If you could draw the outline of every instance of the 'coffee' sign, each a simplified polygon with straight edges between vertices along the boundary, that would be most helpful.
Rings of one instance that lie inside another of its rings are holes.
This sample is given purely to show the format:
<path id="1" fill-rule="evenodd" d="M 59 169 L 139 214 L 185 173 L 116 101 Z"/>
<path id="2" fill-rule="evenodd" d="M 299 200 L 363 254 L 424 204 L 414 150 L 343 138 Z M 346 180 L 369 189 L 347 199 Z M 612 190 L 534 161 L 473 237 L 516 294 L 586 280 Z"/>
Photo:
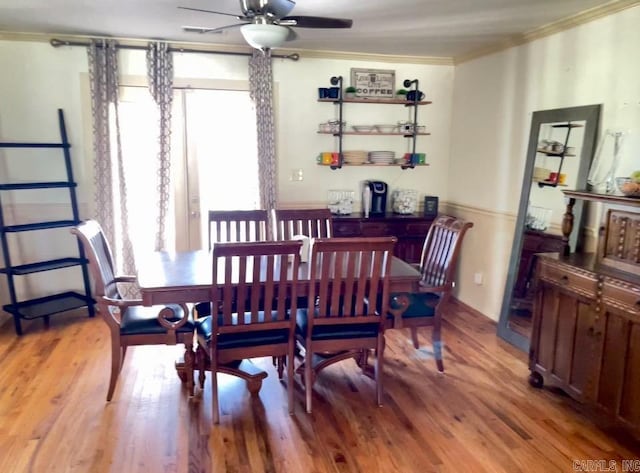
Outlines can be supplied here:
<path id="1" fill-rule="evenodd" d="M 395 71 L 391 70 L 363 69 L 359 69 L 351 68 L 351 85 L 356 88 L 356 96 L 364 98 L 382 98 L 393 99 L 395 92 Z"/>

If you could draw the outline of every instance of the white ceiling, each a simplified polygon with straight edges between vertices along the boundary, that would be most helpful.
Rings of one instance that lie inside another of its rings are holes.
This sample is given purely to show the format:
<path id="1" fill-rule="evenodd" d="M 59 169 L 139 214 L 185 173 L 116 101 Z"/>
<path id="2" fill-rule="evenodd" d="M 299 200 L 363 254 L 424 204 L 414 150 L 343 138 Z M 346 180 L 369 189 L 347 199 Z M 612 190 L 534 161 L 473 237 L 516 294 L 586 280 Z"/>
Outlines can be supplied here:
<path id="1" fill-rule="evenodd" d="M 430 57 L 460 57 L 488 48 L 494 47 L 519 35 L 610 2 L 609 0 L 321 0 L 298 0 L 290 15 L 324 16 L 353 19 L 353 27 L 349 29 L 319 29 L 295 28 L 299 38 L 286 44 L 286 48 Z M 184 25 L 195 25 L 213 28 L 237 22 L 233 17 L 176 9 L 178 5 L 240 14 L 239 0 L 0 0 L 0 31 L 9 32 L 110 36 L 120 38 L 161 39 L 174 42 L 194 42 L 239 45 L 245 45 L 238 27 L 227 30 L 222 34 L 184 33 L 180 27 Z"/>

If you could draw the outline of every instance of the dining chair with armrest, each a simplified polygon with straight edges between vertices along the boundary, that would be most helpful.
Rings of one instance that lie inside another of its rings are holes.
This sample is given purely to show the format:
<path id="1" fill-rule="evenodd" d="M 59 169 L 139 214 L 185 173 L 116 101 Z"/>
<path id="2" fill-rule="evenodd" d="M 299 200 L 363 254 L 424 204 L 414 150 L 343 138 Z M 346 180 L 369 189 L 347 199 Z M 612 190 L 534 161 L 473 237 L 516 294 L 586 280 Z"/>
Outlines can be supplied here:
<path id="1" fill-rule="evenodd" d="M 100 225 L 94 220 L 87 220 L 71 229 L 71 233 L 77 236 L 89 261 L 89 267 L 94 283 L 94 297 L 97 302 L 99 313 L 109 328 L 111 336 L 111 376 L 106 400 L 111 401 L 124 360 L 128 346 L 139 345 L 154 345 L 161 344 L 174 345 L 180 343 L 185 345 L 185 372 L 188 391 L 191 396 L 193 389 L 193 366 L 194 362 L 193 343 L 195 326 L 190 318 L 188 308 L 183 304 L 143 307 L 141 299 L 127 299 L 122 296 L 118 286 L 122 284 L 136 284 L 136 276 L 115 276 L 113 259 L 109 244 Z"/>
<path id="2" fill-rule="evenodd" d="M 213 270 L 210 297 L 211 307 L 218 307 L 218 313 L 196 321 L 198 346 L 197 351 L 198 366 L 201 374 L 200 383 L 204 382 L 203 374 L 208 360 L 211 375 L 213 418 L 214 423 L 219 423 L 219 410 L 217 373 L 231 374 L 247 380 L 251 378 L 237 366 L 238 360 L 260 357 L 272 356 L 282 361 L 286 357 L 289 412 L 293 413 L 293 369 L 295 320 L 291 315 L 292 311 L 295 315 L 297 299 L 296 295 L 300 258 L 301 241 L 259 242 L 218 243 L 213 246 Z M 281 379 L 283 370 L 281 364 L 277 372 Z"/>
<path id="3" fill-rule="evenodd" d="M 421 327 L 433 326 L 432 337 L 433 349 L 438 371 L 444 372 L 442 353 L 441 326 L 443 313 L 449 302 L 455 283 L 456 270 L 463 239 L 468 229 L 473 227 L 473 223 L 449 216 L 438 216 L 430 228 L 424 242 L 420 265 L 421 278 L 418 293 L 392 293 L 389 305 L 389 316 L 387 320 L 387 328 L 410 328 L 414 346 L 417 350 L 419 346 L 417 330 Z"/>
<path id="4" fill-rule="evenodd" d="M 310 238 L 329 238 L 333 236 L 333 225 L 332 214 L 328 208 L 317 208 L 313 209 L 273 209 L 274 240 L 289 240 L 295 235 L 304 235 Z"/>
<path id="5" fill-rule="evenodd" d="M 304 373 L 307 412 L 312 412 L 312 388 L 318 373 L 329 365 L 348 358 L 359 360 L 365 350 L 375 349 L 377 353 L 375 368 L 376 392 L 378 406 L 382 404 L 382 377 L 384 342 L 384 325 L 389 297 L 389 276 L 393 249 L 397 239 L 393 237 L 372 237 L 368 238 L 336 238 L 316 239 L 312 241 L 309 275 L 309 305 L 298 310 L 296 331 L 298 342 L 304 350 L 304 361 L 299 370 Z M 381 293 L 382 307 L 376 309 L 376 301 Z"/>

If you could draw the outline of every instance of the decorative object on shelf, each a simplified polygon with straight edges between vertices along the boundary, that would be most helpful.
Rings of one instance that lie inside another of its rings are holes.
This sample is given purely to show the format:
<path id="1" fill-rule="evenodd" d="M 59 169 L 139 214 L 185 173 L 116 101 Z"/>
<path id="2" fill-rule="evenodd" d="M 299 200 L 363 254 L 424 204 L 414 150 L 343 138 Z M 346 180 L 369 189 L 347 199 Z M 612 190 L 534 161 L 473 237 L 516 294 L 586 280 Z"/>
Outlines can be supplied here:
<path id="1" fill-rule="evenodd" d="M 329 98 L 329 88 L 323 87 L 319 87 L 318 90 L 318 98 L 320 99 L 324 99 Z"/>
<path id="2" fill-rule="evenodd" d="M 356 97 L 380 98 L 393 99 L 395 88 L 395 71 L 391 70 L 365 69 L 351 68 L 351 84 L 356 90 Z"/>
<path id="3" fill-rule="evenodd" d="M 636 178 L 632 177 L 616 177 L 615 181 L 619 191 L 625 196 L 632 197 L 640 197 L 640 176 Z M 640 174 L 640 171 L 637 172 Z"/>
<path id="4" fill-rule="evenodd" d="M 395 152 L 391 151 L 372 151 L 368 153 L 368 159 L 370 163 L 375 164 L 383 165 L 388 165 L 393 163 L 395 158 Z"/>
<path id="5" fill-rule="evenodd" d="M 332 166 L 339 165 L 339 153 L 333 152 L 322 152 L 318 157 L 318 163 L 324 165 L 328 165 Z"/>
<path id="6" fill-rule="evenodd" d="M 426 153 L 406 153 L 403 157 L 402 162 L 407 165 L 413 166 L 421 164 L 426 164 Z"/>
<path id="7" fill-rule="evenodd" d="M 396 91 L 396 98 L 400 100 L 406 100 L 406 96 L 408 92 L 406 89 L 400 89 Z"/>
<path id="8" fill-rule="evenodd" d="M 438 196 L 425 196 L 424 200 L 423 217 L 436 217 L 438 214 Z"/>
<path id="9" fill-rule="evenodd" d="M 335 99 L 336 99 L 340 98 L 340 94 L 341 88 L 339 87 L 330 87 L 328 90 L 328 98 Z"/>
<path id="10" fill-rule="evenodd" d="M 539 231 L 545 231 L 548 227 L 551 219 L 552 211 L 551 209 L 541 207 L 537 206 L 529 206 L 526 217 L 525 222 L 525 228 L 527 229 Z"/>
<path id="11" fill-rule="evenodd" d="M 396 131 L 398 126 L 394 125 L 375 125 L 377 132 L 382 133 L 392 133 Z"/>
<path id="12" fill-rule="evenodd" d="M 343 159 L 345 164 L 360 165 L 364 164 L 368 162 L 368 152 L 363 150 L 354 150 L 350 151 L 343 151 Z"/>
<path id="13" fill-rule="evenodd" d="M 406 93 L 406 100 L 413 101 L 419 101 L 423 100 L 425 96 L 424 93 L 418 90 L 412 90 Z"/>
<path id="14" fill-rule="evenodd" d="M 356 96 L 356 88 L 352 86 L 350 86 L 345 89 L 345 98 L 355 98 Z"/>
<path id="15" fill-rule="evenodd" d="M 587 181 L 593 190 L 597 192 L 602 192 L 610 194 L 615 192 L 615 177 L 619 165 L 623 143 L 625 138 L 625 131 L 608 129 L 603 133 L 603 138 L 598 147 L 595 158 L 591 167 Z"/>
<path id="16" fill-rule="evenodd" d="M 357 132 L 364 132 L 369 133 L 376 130 L 376 129 L 374 125 L 354 125 L 353 124 L 352 129 Z"/>
<path id="17" fill-rule="evenodd" d="M 394 213 L 401 214 L 412 214 L 416 212 L 417 208 L 417 191 L 409 189 L 395 189 L 392 194 L 392 209 Z"/>
<path id="18" fill-rule="evenodd" d="M 328 190 L 328 207 L 332 214 L 343 215 L 350 215 L 353 211 L 353 205 L 355 197 L 355 192 L 350 190 Z"/>

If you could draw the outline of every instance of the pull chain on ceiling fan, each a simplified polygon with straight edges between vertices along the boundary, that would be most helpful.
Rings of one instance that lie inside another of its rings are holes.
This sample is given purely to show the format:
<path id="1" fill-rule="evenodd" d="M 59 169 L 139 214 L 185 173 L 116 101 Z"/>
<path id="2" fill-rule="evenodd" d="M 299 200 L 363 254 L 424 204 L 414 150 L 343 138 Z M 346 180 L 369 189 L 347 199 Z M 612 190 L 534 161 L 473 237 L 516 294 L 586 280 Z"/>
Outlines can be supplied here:
<path id="1" fill-rule="evenodd" d="M 238 15 L 230 13 L 180 6 L 179 9 L 236 17 L 241 22 L 214 28 L 195 26 L 183 26 L 183 30 L 187 32 L 206 33 L 218 33 L 231 28 L 239 27 L 246 42 L 254 48 L 262 50 L 280 47 L 286 41 L 295 40 L 298 36 L 294 28 L 351 28 L 353 22 L 349 19 L 345 19 L 311 16 L 287 16 L 295 6 L 295 2 L 291 0 L 239 0 L 242 14 Z"/>

